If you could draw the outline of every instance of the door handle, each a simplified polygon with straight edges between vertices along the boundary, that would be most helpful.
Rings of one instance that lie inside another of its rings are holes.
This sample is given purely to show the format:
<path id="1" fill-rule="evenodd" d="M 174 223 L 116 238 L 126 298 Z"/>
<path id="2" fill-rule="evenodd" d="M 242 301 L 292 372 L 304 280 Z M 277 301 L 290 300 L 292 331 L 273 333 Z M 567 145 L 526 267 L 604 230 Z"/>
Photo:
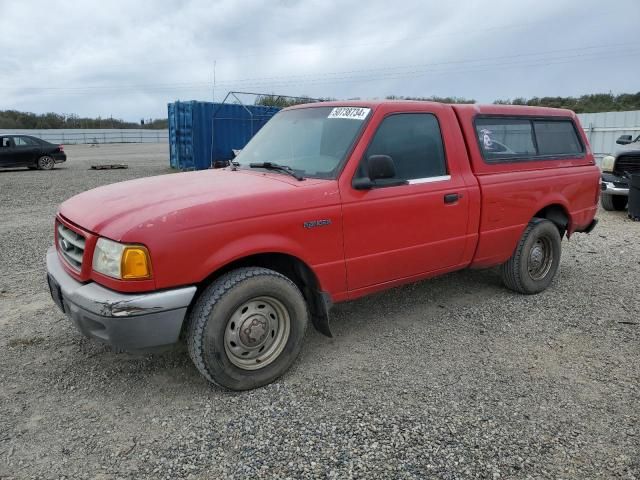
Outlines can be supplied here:
<path id="1" fill-rule="evenodd" d="M 462 196 L 457 193 L 449 193 L 444 195 L 444 203 L 447 204 L 451 204 L 457 202 L 461 197 Z"/>

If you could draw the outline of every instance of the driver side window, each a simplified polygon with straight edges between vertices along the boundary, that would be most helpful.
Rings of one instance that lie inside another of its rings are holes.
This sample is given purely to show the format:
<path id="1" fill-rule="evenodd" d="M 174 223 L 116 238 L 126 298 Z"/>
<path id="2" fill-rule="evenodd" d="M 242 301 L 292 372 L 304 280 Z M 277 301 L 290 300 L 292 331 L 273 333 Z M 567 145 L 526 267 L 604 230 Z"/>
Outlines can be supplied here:
<path id="1" fill-rule="evenodd" d="M 433 114 L 419 113 L 408 113 L 406 114 L 394 114 L 384 119 L 378 128 L 373 139 L 366 152 L 365 159 L 373 155 L 389 155 L 394 162 L 396 173 L 395 179 L 410 181 L 448 175 L 441 133 L 437 118 Z M 358 171 L 358 177 L 366 176 L 364 169 L 365 162 L 363 160 Z"/>

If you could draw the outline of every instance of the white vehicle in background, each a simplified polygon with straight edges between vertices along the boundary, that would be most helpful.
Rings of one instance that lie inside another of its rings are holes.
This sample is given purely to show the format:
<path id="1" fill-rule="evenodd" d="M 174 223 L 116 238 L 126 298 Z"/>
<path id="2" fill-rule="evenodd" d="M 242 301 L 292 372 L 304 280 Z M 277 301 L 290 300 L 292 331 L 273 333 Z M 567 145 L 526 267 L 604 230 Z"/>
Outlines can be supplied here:
<path id="1" fill-rule="evenodd" d="M 635 174 L 640 174 L 640 135 L 633 139 L 631 135 L 622 135 L 617 139 L 616 143 L 623 146 L 617 148 L 613 154 L 605 156 L 602 161 L 601 168 L 602 172 L 601 193 L 601 204 L 604 209 L 610 211 L 623 211 L 627 206 L 629 193 L 630 175 Z"/>

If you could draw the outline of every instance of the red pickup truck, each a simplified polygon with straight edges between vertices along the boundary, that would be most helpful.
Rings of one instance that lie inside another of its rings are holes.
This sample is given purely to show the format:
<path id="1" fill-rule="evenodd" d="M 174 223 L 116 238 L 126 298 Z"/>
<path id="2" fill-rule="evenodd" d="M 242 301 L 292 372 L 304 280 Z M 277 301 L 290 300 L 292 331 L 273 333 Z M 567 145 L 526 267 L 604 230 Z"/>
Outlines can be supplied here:
<path id="1" fill-rule="evenodd" d="M 223 169 L 159 176 L 101 187 L 73 197 L 61 205 L 55 221 L 55 245 L 47 253 L 48 280 L 53 299 L 83 334 L 124 349 L 135 350 L 174 344 L 184 337 L 196 368 L 210 381 L 237 391 L 265 385 L 282 375 L 297 357 L 308 321 L 329 337 L 329 311 L 332 304 L 456 270 L 500 266 L 505 285 L 516 292 L 533 295 L 549 287 L 559 268 L 562 237 L 594 229 L 601 176 L 576 116 L 569 110 L 510 106 L 449 105 L 424 102 L 335 102 L 297 106 L 280 111 L 247 145 L 232 164 Z"/>

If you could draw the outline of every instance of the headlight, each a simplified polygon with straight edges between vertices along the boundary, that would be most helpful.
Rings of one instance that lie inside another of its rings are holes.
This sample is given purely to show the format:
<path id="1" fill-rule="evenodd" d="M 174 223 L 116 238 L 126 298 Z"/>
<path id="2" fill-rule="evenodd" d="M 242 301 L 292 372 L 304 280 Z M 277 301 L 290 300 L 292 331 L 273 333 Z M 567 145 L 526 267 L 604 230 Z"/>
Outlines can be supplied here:
<path id="1" fill-rule="evenodd" d="M 129 280 L 135 280 L 151 278 L 151 267 L 148 250 L 144 246 L 136 245 L 126 245 L 103 238 L 98 238 L 94 252 L 92 265 L 94 271 L 116 279 Z"/>
<path id="2" fill-rule="evenodd" d="M 608 155 L 604 157 L 601 164 L 601 168 L 603 172 L 612 172 L 614 167 L 615 160 L 615 156 Z"/>

